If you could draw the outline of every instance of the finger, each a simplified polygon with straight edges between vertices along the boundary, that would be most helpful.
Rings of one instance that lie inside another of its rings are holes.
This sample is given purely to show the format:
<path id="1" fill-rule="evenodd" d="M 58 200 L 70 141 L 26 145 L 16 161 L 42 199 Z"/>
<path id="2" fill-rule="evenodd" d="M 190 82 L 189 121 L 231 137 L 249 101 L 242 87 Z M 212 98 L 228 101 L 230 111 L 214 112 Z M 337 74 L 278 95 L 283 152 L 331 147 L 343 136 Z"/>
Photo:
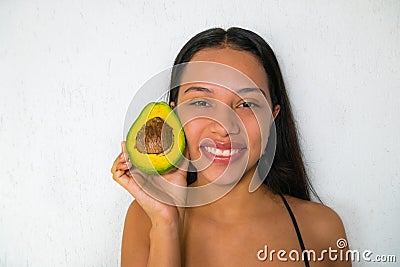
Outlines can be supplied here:
<path id="1" fill-rule="evenodd" d="M 129 161 L 129 157 L 128 153 L 124 152 L 126 153 L 121 152 L 120 157 L 119 163 L 120 162 L 125 162 Z"/>
<path id="2" fill-rule="evenodd" d="M 118 157 L 114 162 L 111 168 L 111 172 L 112 174 L 117 171 L 120 170 L 126 170 L 132 167 L 132 163 L 126 160 L 123 154 L 121 153 Z"/>
<path id="3" fill-rule="evenodd" d="M 121 162 L 119 163 L 118 163 L 116 168 L 117 172 L 119 170 L 125 170 L 123 171 L 127 170 L 132 167 L 132 163 L 128 162 Z"/>
<path id="4" fill-rule="evenodd" d="M 113 179 L 115 180 L 119 180 L 123 175 L 127 175 L 127 172 L 123 170 L 118 170 L 114 171 L 113 175 Z"/>
<path id="5" fill-rule="evenodd" d="M 138 184 L 135 179 L 131 176 L 130 172 L 128 172 L 118 171 L 115 175 L 115 181 L 123 187 L 138 201 L 142 205 L 143 200 L 149 197 Z"/>
<path id="6" fill-rule="evenodd" d="M 127 161 L 130 161 L 129 156 L 128 152 L 127 154 L 126 145 L 126 141 L 123 141 L 121 142 L 122 152 L 124 156 Z"/>
<path id="7" fill-rule="evenodd" d="M 121 142 L 122 152 L 125 153 L 126 153 L 126 142 L 124 141 Z"/>
<path id="8" fill-rule="evenodd" d="M 121 158 L 123 158 L 122 153 L 123 152 L 121 152 L 114 161 L 112 166 L 111 168 L 111 172 L 114 172 L 116 169 L 117 164 L 120 162 L 121 162 Z"/>

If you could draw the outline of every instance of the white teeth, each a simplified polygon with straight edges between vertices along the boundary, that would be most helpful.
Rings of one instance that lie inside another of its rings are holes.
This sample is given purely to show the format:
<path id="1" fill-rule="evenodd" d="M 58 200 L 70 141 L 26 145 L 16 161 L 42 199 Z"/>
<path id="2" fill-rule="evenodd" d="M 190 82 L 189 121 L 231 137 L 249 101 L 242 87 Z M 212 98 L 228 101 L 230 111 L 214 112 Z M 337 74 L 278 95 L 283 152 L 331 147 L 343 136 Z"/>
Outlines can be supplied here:
<path id="1" fill-rule="evenodd" d="M 211 147 L 209 152 L 213 153 L 211 154 L 216 154 L 216 149 L 212 147 L 212 149 Z"/>
<path id="2" fill-rule="evenodd" d="M 222 156 L 226 157 L 231 156 L 239 152 L 241 150 L 239 149 L 228 149 L 224 150 L 220 149 L 217 149 L 213 147 L 204 146 L 205 150 L 212 154 L 216 155 L 217 156 Z"/>
<path id="3" fill-rule="evenodd" d="M 230 150 L 224 150 L 222 153 L 223 156 L 229 156 L 231 152 Z"/>

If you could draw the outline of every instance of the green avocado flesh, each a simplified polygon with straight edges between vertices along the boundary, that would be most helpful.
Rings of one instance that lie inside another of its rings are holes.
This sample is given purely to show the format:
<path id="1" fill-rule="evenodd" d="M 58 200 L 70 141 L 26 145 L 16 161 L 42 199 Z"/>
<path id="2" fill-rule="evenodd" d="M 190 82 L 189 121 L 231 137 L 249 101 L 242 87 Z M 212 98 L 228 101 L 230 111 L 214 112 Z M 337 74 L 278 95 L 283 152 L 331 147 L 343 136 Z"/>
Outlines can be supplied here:
<path id="1" fill-rule="evenodd" d="M 182 126 L 178 118 L 166 102 L 151 102 L 145 106 L 138 117 L 132 125 L 128 133 L 126 141 L 126 148 L 130 159 L 134 166 L 145 173 L 152 174 L 162 174 L 172 170 L 180 160 L 185 147 L 185 138 Z"/>

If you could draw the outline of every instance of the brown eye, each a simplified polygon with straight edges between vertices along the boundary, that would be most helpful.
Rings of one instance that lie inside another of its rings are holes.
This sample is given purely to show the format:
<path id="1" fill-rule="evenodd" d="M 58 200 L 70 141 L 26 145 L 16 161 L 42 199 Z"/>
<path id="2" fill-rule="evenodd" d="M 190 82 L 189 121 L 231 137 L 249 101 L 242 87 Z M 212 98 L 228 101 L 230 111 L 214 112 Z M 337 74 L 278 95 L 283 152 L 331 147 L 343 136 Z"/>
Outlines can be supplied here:
<path id="1" fill-rule="evenodd" d="M 211 105 L 207 102 L 202 100 L 198 100 L 200 101 L 197 101 L 190 103 L 190 105 L 202 107 L 208 107 Z"/>
<path id="2" fill-rule="evenodd" d="M 260 106 L 252 102 L 244 102 L 242 103 L 237 107 L 250 108 L 252 108 Z"/>

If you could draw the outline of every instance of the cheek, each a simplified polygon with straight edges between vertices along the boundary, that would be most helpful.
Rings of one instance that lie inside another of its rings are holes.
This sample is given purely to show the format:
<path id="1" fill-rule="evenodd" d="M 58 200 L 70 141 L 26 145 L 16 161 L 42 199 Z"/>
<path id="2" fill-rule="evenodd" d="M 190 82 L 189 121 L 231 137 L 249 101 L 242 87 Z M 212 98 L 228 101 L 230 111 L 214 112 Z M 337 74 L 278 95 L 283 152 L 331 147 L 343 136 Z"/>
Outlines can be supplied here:
<path id="1" fill-rule="evenodd" d="M 244 124 L 246 128 L 250 144 L 255 148 L 263 150 L 267 144 L 270 132 L 269 130 L 272 122 L 271 117 L 268 116 L 268 112 L 264 111 L 258 113 L 251 117 L 251 119 L 244 120 Z"/>
<path id="2" fill-rule="evenodd" d="M 183 127 L 189 148 L 197 148 L 199 144 L 201 135 L 202 132 L 205 127 L 205 123 L 200 120 L 193 120 L 191 121 L 186 123 Z"/>
<path id="3" fill-rule="evenodd" d="M 201 119 L 196 119 L 186 123 L 183 127 L 185 133 L 187 145 L 187 147 L 191 160 L 196 160 L 200 158 L 201 157 L 201 153 L 199 147 L 200 142 L 202 139 L 202 134 L 206 126 L 206 123 L 202 122 Z"/>
<path id="4" fill-rule="evenodd" d="M 255 118 L 253 119 L 244 121 L 244 127 L 246 128 L 247 134 L 248 142 L 253 153 L 254 152 L 258 153 L 261 151 L 261 147 L 263 142 L 263 136 L 261 132 L 260 126 Z"/>

